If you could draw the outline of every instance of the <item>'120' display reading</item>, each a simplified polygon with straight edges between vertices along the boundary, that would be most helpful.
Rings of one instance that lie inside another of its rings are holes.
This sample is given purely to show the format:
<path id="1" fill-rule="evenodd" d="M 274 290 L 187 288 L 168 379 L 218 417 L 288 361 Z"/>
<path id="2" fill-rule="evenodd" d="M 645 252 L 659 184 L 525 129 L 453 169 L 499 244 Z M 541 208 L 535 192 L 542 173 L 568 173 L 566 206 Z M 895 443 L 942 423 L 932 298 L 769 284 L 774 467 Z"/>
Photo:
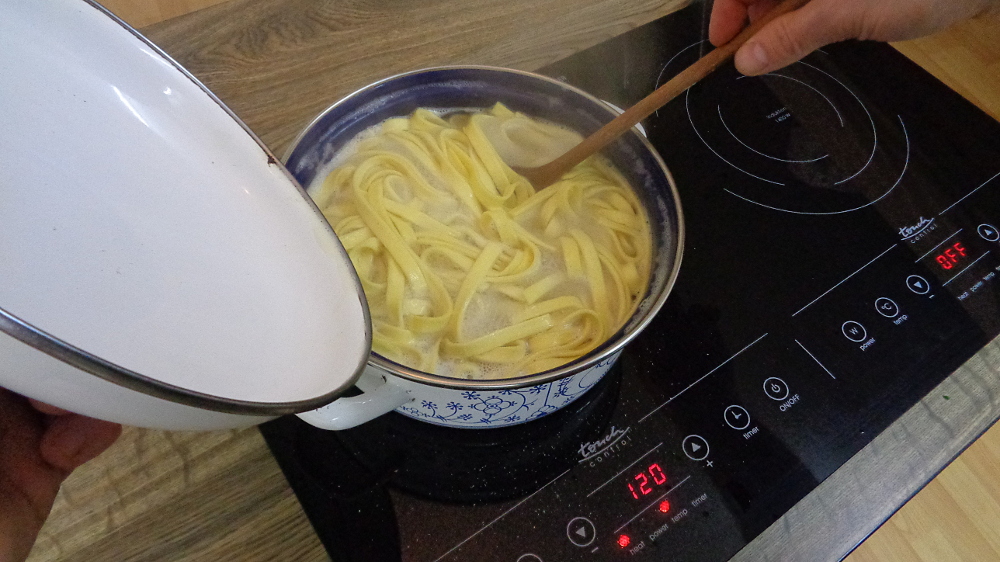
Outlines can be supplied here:
<path id="1" fill-rule="evenodd" d="M 658 486 L 661 486 L 666 483 L 667 477 L 659 465 L 654 463 L 643 472 L 637 473 L 627 485 L 633 497 L 637 499 L 649 494 Z"/>

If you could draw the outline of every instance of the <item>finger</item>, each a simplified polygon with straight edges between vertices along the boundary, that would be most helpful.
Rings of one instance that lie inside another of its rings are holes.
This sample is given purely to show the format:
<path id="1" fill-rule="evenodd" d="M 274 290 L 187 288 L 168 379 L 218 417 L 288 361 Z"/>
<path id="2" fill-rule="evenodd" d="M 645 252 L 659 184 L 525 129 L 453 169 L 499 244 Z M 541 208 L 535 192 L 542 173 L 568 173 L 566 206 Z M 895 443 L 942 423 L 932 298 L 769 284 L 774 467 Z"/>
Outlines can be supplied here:
<path id="1" fill-rule="evenodd" d="M 732 40 L 746 26 L 748 18 L 751 23 L 776 6 L 779 0 L 718 0 L 713 5 L 709 26 L 709 40 L 713 45 L 720 46 Z"/>
<path id="2" fill-rule="evenodd" d="M 67 411 L 33 399 L 29 399 L 30 404 L 37 410 L 43 413 L 50 415 L 64 415 L 68 413 Z"/>
<path id="3" fill-rule="evenodd" d="M 750 4 L 747 8 L 747 13 L 751 22 L 755 21 L 761 16 L 767 13 L 778 4 L 778 0 L 761 0 Z"/>
<path id="4" fill-rule="evenodd" d="M 746 24 L 748 16 L 748 5 L 754 0 L 715 0 L 712 9 L 709 26 L 709 39 L 712 44 L 718 46 L 728 42 L 739 33 Z"/>
<path id="5" fill-rule="evenodd" d="M 68 472 L 53 466 L 43 459 L 39 450 L 39 444 L 44 434 L 46 416 L 29 405 L 27 399 L 0 388 L 0 560 L 4 560 L 5 548 L 9 544 L 16 552 L 19 548 L 26 556 L 36 534 L 47 516 L 61 484 Z"/>
<path id="6" fill-rule="evenodd" d="M 777 18 L 758 32 L 736 53 L 734 62 L 738 70 L 745 75 L 758 75 L 773 71 L 799 60 L 819 47 L 854 36 L 855 21 L 851 11 L 843 9 L 838 4 L 839 0 L 815 0 L 806 4 L 801 8 Z"/>
<path id="7" fill-rule="evenodd" d="M 54 467 L 67 471 L 71 471 L 97 456 L 113 444 L 122 431 L 120 425 L 75 414 L 68 414 L 54 418 L 41 440 L 40 449 L 43 459 Z"/>

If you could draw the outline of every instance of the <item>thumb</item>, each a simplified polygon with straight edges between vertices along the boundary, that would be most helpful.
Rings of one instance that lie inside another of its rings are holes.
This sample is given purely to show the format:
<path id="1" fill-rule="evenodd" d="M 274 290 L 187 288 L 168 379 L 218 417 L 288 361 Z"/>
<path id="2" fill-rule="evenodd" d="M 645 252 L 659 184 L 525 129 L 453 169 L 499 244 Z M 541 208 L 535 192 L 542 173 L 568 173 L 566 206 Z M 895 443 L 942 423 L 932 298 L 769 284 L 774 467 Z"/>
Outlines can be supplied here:
<path id="1" fill-rule="evenodd" d="M 120 425 L 75 414 L 66 414 L 53 417 L 40 443 L 40 451 L 44 460 L 53 466 L 68 473 L 98 455 L 113 444 L 123 430 Z"/>
<path id="2" fill-rule="evenodd" d="M 838 5 L 842 0 L 813 0 L 797 10 L 781 16 L 763 28 L 747 41 L 735 54 L 734 62 L 738 70 L 745 75 L 758 75 L 773 71 L 799 60 L 818 48 L 851 37 L 854 26 L 852 12 Z"/>

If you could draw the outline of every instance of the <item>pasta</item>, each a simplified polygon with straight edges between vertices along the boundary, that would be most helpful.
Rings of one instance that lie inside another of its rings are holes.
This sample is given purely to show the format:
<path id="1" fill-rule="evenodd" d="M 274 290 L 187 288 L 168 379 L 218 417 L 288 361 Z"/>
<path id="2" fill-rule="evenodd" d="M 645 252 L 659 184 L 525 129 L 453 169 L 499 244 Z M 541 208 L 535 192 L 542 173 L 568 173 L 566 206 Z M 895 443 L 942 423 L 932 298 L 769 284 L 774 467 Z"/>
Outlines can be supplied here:
<path id="1" fill-rule="evenodd" d="M 575 132 L 535 120 L 498 104 L 487 111 L 442 116 L 421 108 L 408 117 L 390 119 L 358 138 L 309 191 L 343 243 L 357 271 L 369 303 L 373 326 L 373 350 L 389 359 L 423 371 L 457 378 L 503 378 L 540 372 L 566 364 L 599 346 L 628 320 L 646 290 L 651 266 L 651 233 L 644 209 L 621 175 L 604 160 L 592 156 L 548 188 L 537 191 L 510 167 L 543 165 L 583 139 Z"/>

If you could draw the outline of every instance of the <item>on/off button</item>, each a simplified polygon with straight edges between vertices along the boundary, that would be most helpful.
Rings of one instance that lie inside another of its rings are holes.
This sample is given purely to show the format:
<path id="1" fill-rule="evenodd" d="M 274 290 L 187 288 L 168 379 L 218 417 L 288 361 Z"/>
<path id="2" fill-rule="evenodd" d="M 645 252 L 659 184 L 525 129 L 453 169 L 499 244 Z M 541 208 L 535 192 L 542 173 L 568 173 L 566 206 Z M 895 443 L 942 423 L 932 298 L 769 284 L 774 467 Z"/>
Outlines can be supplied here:
<path id="1" fill-rule="evenodd" d="M 770 377 L 764 381 L 763 389 L 766 395 L 773 400 L 777 401 L 781 401 L 786 399 L 790 393 L 788 385 L 782 379 L 775 377 Z"/>

